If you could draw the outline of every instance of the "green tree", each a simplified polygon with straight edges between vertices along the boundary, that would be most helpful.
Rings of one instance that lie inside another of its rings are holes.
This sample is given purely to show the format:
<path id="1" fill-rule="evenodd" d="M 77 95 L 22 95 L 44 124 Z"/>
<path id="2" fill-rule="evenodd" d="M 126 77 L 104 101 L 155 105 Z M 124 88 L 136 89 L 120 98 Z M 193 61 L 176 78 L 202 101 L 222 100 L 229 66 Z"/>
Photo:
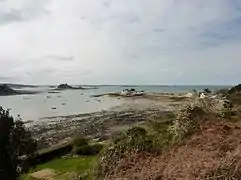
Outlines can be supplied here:
<path id="1" fill-rule="evenodd" d="M 35 150 L 36 152 L 37 145 L 36 141 L 32 138 L 30 131 L 26 129 L 23 123 L 20 118 L 14 120 L 12 116 L 10 115 L 8 110 L 4 110 L 1 106 L 0 108 L 0 179 L 3 180 L 13 180 L 17 179 L 19 173 L 25 169 L 27 164 L 26 165 L 26 160 L 34 155 Z"/>

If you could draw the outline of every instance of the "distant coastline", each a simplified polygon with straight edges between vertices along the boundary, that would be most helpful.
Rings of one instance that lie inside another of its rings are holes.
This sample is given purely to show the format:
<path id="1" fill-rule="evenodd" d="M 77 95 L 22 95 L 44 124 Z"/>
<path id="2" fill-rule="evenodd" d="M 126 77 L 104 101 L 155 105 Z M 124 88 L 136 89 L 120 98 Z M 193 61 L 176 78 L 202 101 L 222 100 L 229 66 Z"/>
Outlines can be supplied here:
<path id="1" fill-rule="evenodd" d="M 40 86 L 36 85 L 33 85 L 19 84 L 5 83 L 1 83 L 0 86 L 5 85 L 6 85 L 11 88 L 15 89 L 16 87 L 16 89 L 27 88 L 35 88 Z"/>
<path id="2" fill-rule="evenodd" d="M 35 91 L 19 90 L 15 90 L 18 89 L 22 89 L 23 87 L 24 86 L 25 88 L 27 87 L 29 88 L 30 86 L 25 85 L 18 85 L 14 84 L 14 85 L 1 84 L 0 87 L 0 96 L 8 96 L 15 95 L 30 94 L 34 94 L 39 93 Z M 32 85 L 31 88 L 33 88 Z M 13 88 L 14 87 L 16 88 Z"/>

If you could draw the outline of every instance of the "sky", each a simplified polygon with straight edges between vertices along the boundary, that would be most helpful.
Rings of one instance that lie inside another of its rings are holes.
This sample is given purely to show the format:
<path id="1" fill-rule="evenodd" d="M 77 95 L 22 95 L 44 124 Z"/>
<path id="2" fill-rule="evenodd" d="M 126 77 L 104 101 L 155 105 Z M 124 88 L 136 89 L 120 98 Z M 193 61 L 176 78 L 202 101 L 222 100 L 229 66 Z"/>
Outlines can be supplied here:
<path id="1" fill-rule="evenodd" d="M 130 0 L 20 0 L 0 0 L 0 82 L 32 84 L 57 84 L 66 82 L 70 84 L 161 84 L 169 85 L 202 84 L 212 84 L 219 85 L 241 83 L 241 0 Z"/>

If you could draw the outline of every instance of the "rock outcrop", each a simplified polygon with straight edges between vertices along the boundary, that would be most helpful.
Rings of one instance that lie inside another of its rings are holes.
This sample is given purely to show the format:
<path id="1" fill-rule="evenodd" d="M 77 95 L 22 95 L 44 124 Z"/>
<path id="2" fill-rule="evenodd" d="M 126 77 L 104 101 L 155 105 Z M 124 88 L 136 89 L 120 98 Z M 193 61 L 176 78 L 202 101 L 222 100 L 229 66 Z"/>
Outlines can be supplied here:
<path id="1" fill-rule="evenodd" d="M 65 84 L 61 84 L 56 88 L 61 89 L 73 89 L 75 88 L 71 86 L 66 83 Z"/>
<path id="2" fill-rule="evenodd" d="M 60 84 L 57 88 L 57 90 L 61 90 L 74 89 L 85 89 L 81 87 L 82 86 L 76 87 L 71 86 L 66 83 L 64 84 Z"/>

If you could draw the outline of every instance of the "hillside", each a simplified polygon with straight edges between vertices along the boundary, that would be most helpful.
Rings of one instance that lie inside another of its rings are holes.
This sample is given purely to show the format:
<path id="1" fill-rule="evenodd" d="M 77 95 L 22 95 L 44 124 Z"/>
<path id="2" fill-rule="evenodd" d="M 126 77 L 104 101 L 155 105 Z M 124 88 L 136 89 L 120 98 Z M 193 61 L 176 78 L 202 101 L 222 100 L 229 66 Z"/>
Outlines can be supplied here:
<path id="1" fill-rule="evenodd" d="M 75 164 L 72 164 L 70 169 L 59 167 L 61 164 L 54 163 L 56 159 L 44 164 L 44 170 L 51 168 L 57 172 L 71 173 L 76 172 L 75 169 L 80 172 L 79 177 L 88 177 L 89 180 L 97 179 L 102 180 L 132 180 L 136 179 L 145 180 L 224 180 L 241 180 L 241 148 L 240 144 L 241 134 L 241 115 L 240 111 L 236 111 L 241 102 L 238 104 L 236 100 L 234 101 L 228 97 L 235 94 L 235 98 L 241 98 L 241 94 L 238 87 L 233 87 L 228 94 L 207 96 L 203 99 L 196 97 L 182 103 L 176 112 L 169 112 L 153 117 L 146 116 L 147 120 L 131 126 L 120 134 L 116 134 L 112 138 L 100 143 L 105 146 L 98 156 L 94 155 L 94 160 L 88 168 L 79 166 L 83 160 L 75 156 L 70 159 L 63 157 L 56 161 L 64 164 L 68 161 L 79 161 Z M 95 143 L 96 139 L 91 141 Z M 42 168 L 37 169 L 42 171 Z M 74 179 L 68 178 L 66 180 Z"/>
<path id="2" fill-rule="evenodd" d="M 241 133 L 241 113 L 237 112 L 233 113 L 233 108 L 224 104 L 220 109 L 220 104 L 222 100 L 206 98 L 188 102 L 183 106 L 173 118 L 169 119 L 165 118 L 155 120 L 137 129 L 128 130 L 121 138 L 116 138 L 102 156 L 100 162 L 100 168 L 99 179 L 111 180 L 118 179 L 135 180 L 133 179 L 150 180 L 204 180 L 208 179 L 217 180 L 241 180 L 241 149 L 240 145 Z M 230 90 L 229 95 L 235 94 L 236 99 L 241 97 L 239 86 L 232 88 L 236 90 Z M 234 104 L 231 100 L 227 104 Z"/>
<path id="3" fill-rule="evenodd" d="M 5 85 L 0 85 L 0 96 L 10 95 L 14 95 L 19 94 L 19 93 L 11 88 L 7 85 L 3 84 Z"/>
<path id="4" fill-rule="evenodd" d="M 0 96 L 7 96 L 14 95 L 29 94 L 35 94 L 38 92 L 26 90 L 15 90 L 11 87 L 7 86 L 9 85 L 3 84 L 1 85 L 0 86 Z"/>
<path id="5" fill-rule="evenodd" d="M 5 84 L 0 84 L 0 87 L 2 85 L 6 85 L 11 88 L 15 89 L 16 87 L 16 89 L 27 88 L 35 88 L 39 86 L 33 85 L 29 85 L 19 84 L 15 84 L 7 83 Z"/>

